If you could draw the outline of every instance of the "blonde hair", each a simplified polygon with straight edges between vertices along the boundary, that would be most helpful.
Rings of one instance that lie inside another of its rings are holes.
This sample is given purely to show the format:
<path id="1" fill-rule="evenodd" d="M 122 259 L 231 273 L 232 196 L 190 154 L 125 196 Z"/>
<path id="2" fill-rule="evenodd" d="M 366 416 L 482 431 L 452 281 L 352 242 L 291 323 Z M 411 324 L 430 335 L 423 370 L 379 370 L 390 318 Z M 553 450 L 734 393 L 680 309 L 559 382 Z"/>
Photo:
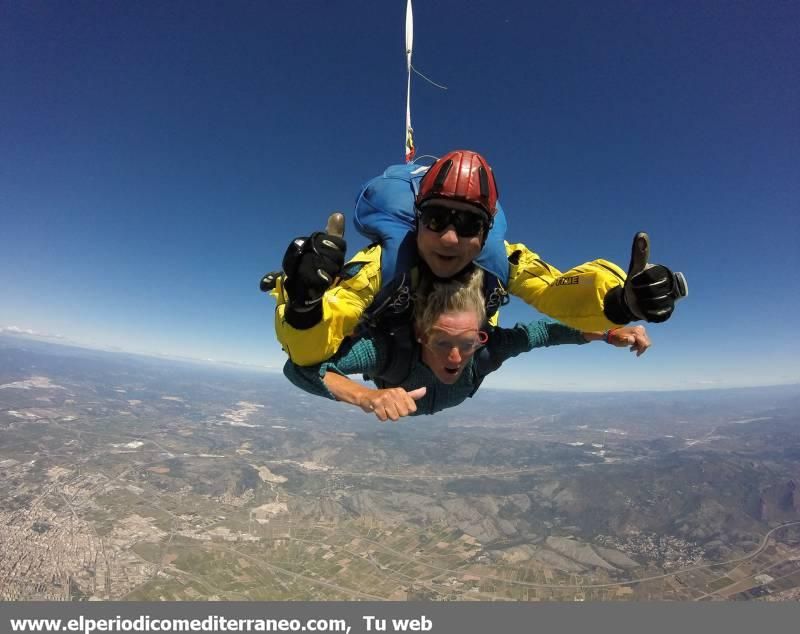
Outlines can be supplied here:
<path id="1" fill-rule="evenodd" d="M 417 336 L 427 335 L 442 314 L 452 312 L 466 312 L 473 313 L 477 316 L 479 325 L 483 324 L 486 318 L 485 300 L 483 294 L 483 269 L 476 267 L 462 280 L 432 281 L 421 284 L 415 298 L 414 320 Z"/>

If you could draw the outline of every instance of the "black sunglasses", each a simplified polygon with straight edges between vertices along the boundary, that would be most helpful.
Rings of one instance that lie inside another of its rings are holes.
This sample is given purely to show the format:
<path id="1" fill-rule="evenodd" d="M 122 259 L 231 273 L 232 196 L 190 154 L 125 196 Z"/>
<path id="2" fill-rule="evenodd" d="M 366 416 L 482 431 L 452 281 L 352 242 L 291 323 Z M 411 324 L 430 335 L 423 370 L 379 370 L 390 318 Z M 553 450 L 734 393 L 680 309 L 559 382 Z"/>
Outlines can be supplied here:
<path id="1" fill-rule="evenodd" d="M 445 205 L 428 205 L 417 211 L 420 222 L 431 231 L 438 232 L 444 231 L 448 226 L 453 225 L 457 234 L 461 237 L 469 238 L 478 236 L 482 230 L 488 230 L 491 224 L 487 215 L 481 212 L 459 209 L 453 209 Z"/>

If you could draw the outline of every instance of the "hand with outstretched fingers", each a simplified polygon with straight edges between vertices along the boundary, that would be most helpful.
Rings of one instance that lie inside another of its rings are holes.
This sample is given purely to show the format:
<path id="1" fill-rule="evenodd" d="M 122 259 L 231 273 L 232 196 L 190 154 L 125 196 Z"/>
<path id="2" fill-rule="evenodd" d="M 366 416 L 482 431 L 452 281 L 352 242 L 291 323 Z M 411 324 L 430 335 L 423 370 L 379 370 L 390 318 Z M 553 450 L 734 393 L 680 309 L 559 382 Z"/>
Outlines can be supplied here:
<path id="1" fill-rule="evenodd" d="M 622 289 L 613 289 L 606 296 L 604 303 L 604 311 L 609 320 L 621 324 L 636 320 L 643 320 L 654 323 L 665 322 L 673 313 L 676 301 L 688 296 L 688 286 L 684 275 L 680 272 L 674 273 L 668 267 L 658 264 L 649 264 L 650 242 L 647 233 L 639 231 L 634 238 L 627 278 Z"/>
<path id="2" fill-rule="evenodd" d="M 417 411 L 416 401 L 425 396 L 427 388 L 423 387 L 410 391 L 397 387 L 398 388 L 378 389 L 370 390 L 362 395 L 359 399 L 358 405 L 367 413 L 374 413 L 379 420 L 383 422 L 388 420 L 397 421 L 402 417 L 407 416 Z"/>
<path id="3" fill-rule="evenodd" d="M 629 347 L 632 352 L 636 352 L 637 357 L 642 355 L 651 346 L 651 342 L 644 326 L 637 325 L 617 328 L 609 331 L 607 337 L 608 343 L 616 347 Z"/>

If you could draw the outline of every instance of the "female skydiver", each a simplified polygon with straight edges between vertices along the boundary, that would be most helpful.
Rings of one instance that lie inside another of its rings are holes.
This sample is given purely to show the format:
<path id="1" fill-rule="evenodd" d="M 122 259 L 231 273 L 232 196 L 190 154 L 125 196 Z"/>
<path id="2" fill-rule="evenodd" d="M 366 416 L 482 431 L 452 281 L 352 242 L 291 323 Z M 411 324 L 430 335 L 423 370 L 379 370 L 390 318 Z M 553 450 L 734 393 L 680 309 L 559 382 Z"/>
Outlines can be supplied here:
<path id="1" fill-rule="evenodd" d="M 415 302 L 413 360 L 410 374 L 398 385 L 389 385 L 376 377 L 389 361 L 390 344 L 388 336 L 375 328 L 347 340 L 332 358 L 314 366 L 302 367 L 287 360 L 284 373 L 291 382 L 307 392 L 356 405 L 382 421 L 398 419 L 409 415 L 430 414 L 458 405 L 476 392 L 486 375 L 498 369 L 506 359 L 539 347 L 602 340 L 617 347 L 628 347 L 639 356 L 651 345 L 644 326 L 621 327 L 605 332 L 582 332 L 558 323 L 542 320 L 507 328 L 496 327 L 482 330 L 480 325 L 485 323 L 485 304 L 482 288 L 483 270 L 476 268 L 466 283 L 454 281 L 436 282 L 428 292 L 420 292 Z M 375 381 L 378 387 L 372 388 L 346 378 L 350 374 L 361 374 Z"/>

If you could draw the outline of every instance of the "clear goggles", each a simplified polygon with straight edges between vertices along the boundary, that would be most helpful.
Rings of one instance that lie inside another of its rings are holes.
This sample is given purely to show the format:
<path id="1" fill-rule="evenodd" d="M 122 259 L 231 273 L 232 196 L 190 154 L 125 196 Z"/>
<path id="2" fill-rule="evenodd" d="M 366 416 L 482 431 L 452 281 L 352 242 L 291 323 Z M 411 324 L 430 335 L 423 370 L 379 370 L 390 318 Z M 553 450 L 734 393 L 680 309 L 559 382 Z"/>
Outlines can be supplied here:
<path id="1" fill-rule="evenodd" d="M 471 354 L 488 342 L 488 335 L 485 331 L 479 330 L 474 330 L 456 331 L 435 327 L 427 336 L 424 345 L 433 351 L 444 356 L 449 355 L 454 348 L 458 350 L 461 355 L 466 355 Z"/>

